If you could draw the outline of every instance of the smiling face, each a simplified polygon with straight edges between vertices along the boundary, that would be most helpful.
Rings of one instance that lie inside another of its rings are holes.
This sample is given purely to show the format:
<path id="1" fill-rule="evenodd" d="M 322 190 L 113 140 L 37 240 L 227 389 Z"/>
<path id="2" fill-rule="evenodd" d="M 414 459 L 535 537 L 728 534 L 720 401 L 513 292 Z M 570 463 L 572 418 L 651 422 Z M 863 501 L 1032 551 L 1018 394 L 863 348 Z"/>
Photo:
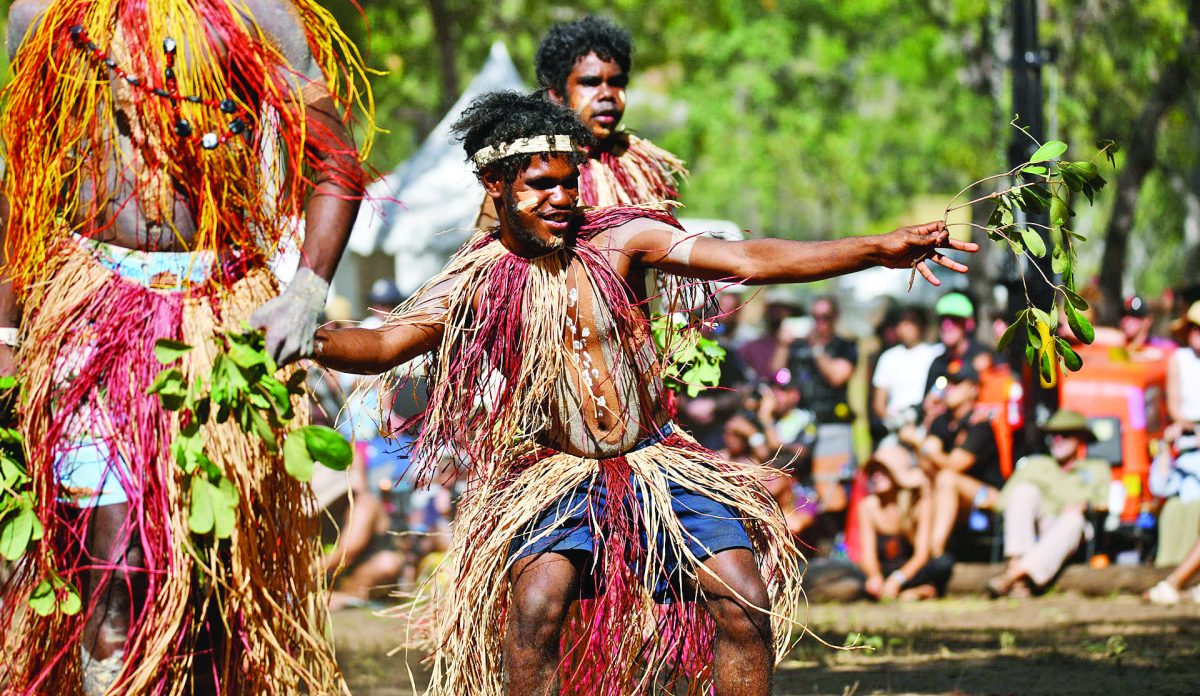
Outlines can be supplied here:
<path id="1" fill-rule="evenodd" d="M 500 237 L 503 244 L 514 253 L 527 257 L 540 256 L 558 249 L 572 242 L 581 220 L 581 211 L 578 205 L 578 169 L 565 154 L 533 155 L 528 167 L 519 172 L 511 184 L 507 184 L 497 170 L 489 170 L 482 175 L 485 189 L 496 205 L 500 221 Z"/>
<path id="2" fill-rule="evenodd" d="M 628 75 L 614 60 L 603 60 L 592 52 L 577 59 L 566 81 L 566 95 L 553 88 L 549 90 L 550 97 L 556 101 L 570 107 L 591 130 L 598 141 L 602 141 L 612 136 L 623 116 L 626 102 L 625 92 L 628 82 Z"/>

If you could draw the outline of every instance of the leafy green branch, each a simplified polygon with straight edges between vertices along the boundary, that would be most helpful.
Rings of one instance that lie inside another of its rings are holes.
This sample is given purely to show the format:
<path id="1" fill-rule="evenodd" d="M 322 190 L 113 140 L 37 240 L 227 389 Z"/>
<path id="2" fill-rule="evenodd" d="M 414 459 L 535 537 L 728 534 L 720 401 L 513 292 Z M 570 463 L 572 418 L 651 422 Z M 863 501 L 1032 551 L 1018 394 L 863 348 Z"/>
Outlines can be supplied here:
<path id="1" fill-rule="evenodd" d="M 37 500 L 29 473 L 24 461 L 23 438 L 15 428 L 0 428 L 0 556 L 9 561 L 17 561 L 34 549 L 43 538 L 45 530 L 36 512 Z M 82 604 L 79 592 L 57 572 L 51 569 L 46 577 L 36 585 L 28 601 L 32 610 L 40 616 L 48 616 L 58 610 L 67 615 L 78 614 Z M 18 387 L 16 377 L 0 377 L 0 392 L 13 393 Z"/>
<path id="2" fill-rule="evenodd" d="M 239 495 L 233 483 L 210 458 L 205 448 L 204 430 L 212 424 L 232 421 L 244 432 L 259 439 L 270 454 L 282 452 L 285 470 L 300 482 L 311 481 L 315 461 L 335 470 L 345 470 L 353 460 L 350 445 L 335 429 L 314 425 L 288 430 L 295 416 L 291 399 L 305 394 L 305 370 L 295 370 L 285 382 L 275 377 L 278 367 L 265 350 L 262 332 L 248 330 L 215 337 L 219 349 L 208 377 L 189 382 L 179 367 L 171 367 L 194 347 L 165 338 L 155 343 L 156 359 L 165 366 L 146 393 L 158 395 L 165 409 L 179 413 L 180 431 L 170 446 L 177 465 L 188 479 L 189 529 L 200 537 L 211 533 L 218 540 L 230 537 L 235 526 Z"/>
<path id="3" fill-rule="evenodd" d="M 1039 146 L 1029 160 L 1006 172 L 981 179 L 963 188 L 946 206 L 946 219 L 952 212 L 981 203 L 990 203 L 994 206 L 985 224 L 951 222 L 948 226 L 965 226 L 985 232 L 991 240 L 1007 248 L 1018 258 L 1025 257 L 1053 292 L 1050 307 L 1037 307 L 1030 296 L 1027 277 L 1021 274 L 1027 308 L 1019 312 L 998 342 L 999 351 L 1007 348 L 1023 328 L 1027 336 L 1026 359 L 1038 372 L 1041 384 L 1048 388 L 1056 385 L 1059 366 L 1072 372 L 1080 369 L 1083 361 L 1067 341 L 1055 335 L 1058 328 L 1060 302 L 1072 333 L 1082 343 L 1091 344 L 1096 331 L 1084 313 L 1089 304 L 1077 293 L 1075 270 L 1077 263 L 1076 245 L 1087 241 L 1086 236 L 1072 228 L 1072 221 L 1076 214 L 1071 202 L 1075 194 L 1082 194 L 1093 205 L 1095 195 L 1107 184 L 1095 161 L 1103 155 L 1112 163 L 1119 146 L 1111 140 L 1100 141 L 1096 154 L 1088 161 L 1070 161 L 1062 159 L 1069 146 L 1061 141 L 1035 142 Z M 999 179 L 1008 182 L 1006 188 L 959 203 L 969 191 Z M 1031 216 L 1047 214 L 1050 225 L 1032 222 L 1028 218 L 1018 221 L 1018 212 Z M 1049 277 L 1034 258 L 1045 258 L 1049 252 L 1051 271 L 1056 278 Z M 1048 249 L 1043 233 L 1050 243 Z"/>
<path id="4" fill-rule="evenodd" d="M 652 334 L 659 352 L 667 357 L 663 375 L 664 384 L 677 393 L 686 389 L 688 397 L 694 397 L 704 389 L 718 384 L 721 376 L 721 364 L 727 352 L 715 340 L 705 337 L 698 331 L 685 330 L 683 322 L 668 315 L 658 315 L 651 323 Z"/>

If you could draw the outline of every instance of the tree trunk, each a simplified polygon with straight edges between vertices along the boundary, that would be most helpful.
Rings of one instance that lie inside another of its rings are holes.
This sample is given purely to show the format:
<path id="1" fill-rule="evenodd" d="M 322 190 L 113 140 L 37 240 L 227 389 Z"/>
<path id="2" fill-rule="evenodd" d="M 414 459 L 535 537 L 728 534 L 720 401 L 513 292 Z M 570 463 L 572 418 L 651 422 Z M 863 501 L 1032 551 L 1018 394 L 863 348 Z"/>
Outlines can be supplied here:
<path id="1" fill-rule="evenodd" d="M 459 80 L 455 58 L 457 50 L 452 24 L 451 14 L 448 10 L 446 0 L 429 0 L 429 4 L 436 45 L 439 55 L 439 64 L 441 79 L 440 102 L 440 111 L 444 113 L 459 97 Z"/>
<path id="2" fill-rule="evenodd" d="M 1127 157 L 1116 182 L 1114 208 L 1107 227 L 1099 280 L 1103 301 L 1099 309 L 1101 323 L 1115 324 L 1119 316 L 1122 299 L 1127 249 L 1142 184 L 1157 163 L 1157 146 L 1160 122 L 1166 113 L 1188 90 L 1195 75 L 1194 66 L 1200 56 L 1200 0 L 1190 0 L 1188 7 L 1188 27 L 1175 58 L 1165 67 L 1137 119 L 1130 126 L 1128 143 L 1121 143 Z"/>

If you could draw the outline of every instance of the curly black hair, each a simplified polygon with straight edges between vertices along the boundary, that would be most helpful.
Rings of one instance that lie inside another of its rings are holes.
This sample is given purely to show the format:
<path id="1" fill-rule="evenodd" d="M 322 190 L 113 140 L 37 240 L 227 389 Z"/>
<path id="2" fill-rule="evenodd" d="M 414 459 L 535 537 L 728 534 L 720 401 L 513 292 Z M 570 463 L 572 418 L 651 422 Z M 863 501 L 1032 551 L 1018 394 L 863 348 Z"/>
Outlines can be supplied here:
<path id="1" fill-rule="evenodd" d="M 564 106 L 514 91 L 496 91 L 484 94 L 474 100 L 451 127 L 452 131 L 463 144 L 468 159 L 481 149 L 525 138 L 547 135 L 566 135 L 571 137 L 577 145 L 588 148 L 595 140 L 589 128 L 582 123 L 575 112 Z M 490 165 L 500 169 L 505 181 L 511 183 L 519 172 L 528 167 L 533 154 L 511 155 Z M 588 157 L 581 150 L 570 154 L 572 164 L 581 165 Z"/>
<path id="2" fill-rule="evenodd" d="M 537 77 L 543 89 L 553 89 L 561 94 L 565 94 L 567 78 L 578 59 L 594 52 L 600 59 L 615 61 L 626 74 L 630 71 L 632 47 L 629 33 L 612 22 L 597 16 L 590 16 L 574 22 L 558 24 L 552 27 L 543 39 L 537 51 L 535 60 Z"/>

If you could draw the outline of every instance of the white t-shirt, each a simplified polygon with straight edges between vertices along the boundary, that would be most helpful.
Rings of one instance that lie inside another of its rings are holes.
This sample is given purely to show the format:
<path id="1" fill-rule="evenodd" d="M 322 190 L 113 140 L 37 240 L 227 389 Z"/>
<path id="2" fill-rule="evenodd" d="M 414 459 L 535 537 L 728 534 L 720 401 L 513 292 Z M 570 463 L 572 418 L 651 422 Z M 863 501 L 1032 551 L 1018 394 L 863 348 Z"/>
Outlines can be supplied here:
<path id="1" fill-rule="evenodd" d="M 1174 351 L 1170 359 L 1175 362 L 1180 378 L 1180 389 L 1181 397 L 1180 408 L 1182 416 L 1190 422 L 1200 422 L 1200 357 L 1189 347 L 1184 346 Z"/>
<path id="2" fill-rule="evenodd" d="M 879 357 L 872 382 L 874 387 L 886 390 L 888 395 L 887 412 L 891 415 L 896 415 L 905 408 L 919 404 L 924 400 L 926 382 L 931 364 L 944 350 L 944 346 L 940 343 L 935 344 L 921 343 L 910 349 L 901 343 L 884 351 Z"/>

